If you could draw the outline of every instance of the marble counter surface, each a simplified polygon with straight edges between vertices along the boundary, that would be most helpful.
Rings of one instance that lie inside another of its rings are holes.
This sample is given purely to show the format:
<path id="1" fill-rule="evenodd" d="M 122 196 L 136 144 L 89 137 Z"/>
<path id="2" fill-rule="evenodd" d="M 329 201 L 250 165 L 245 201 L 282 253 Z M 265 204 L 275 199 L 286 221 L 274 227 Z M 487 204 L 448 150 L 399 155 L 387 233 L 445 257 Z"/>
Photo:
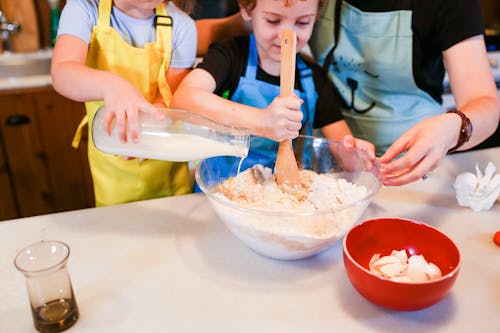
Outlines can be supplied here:
<path id="1" fill-rule="evenodd" d="M 382 309 L 365 300 L 350 284 L 343 266 L 341 241 L 316 257 L 299 261 L 280 261 L 269 259 L 251 251 L 226 229 L 202 194 L 196 194 L 138 202 L 110 207 L 89 209 L 0 222 L 0 332 L 34 332 L 23 275 L 14 269 L 13 260 L 16 252 L 31 243 L 44 239 L 60 240 L 69 244 L 72 251 L 68 266 L 80 311 L 80 320 L 67 332 L 287 332 L 450 332 L 500 332 L 500 248 L 492 242 L 494 232 L 500 230 L 500 204 L 498 200 L 490 211 L 477 213 L 457 205 L 452 184 L 457 174 L 473 170 L 476 162 L 483 171 L 489 160 L 500 166 L 500 148 L 449 155 L 427 180 L 400 187 L 382 188 L 361 219 L 392 216 L 416 219 L 437 227 L 455 241 L 462 254 L 462 266 L 457 280 L 449 295 L 440 302 L 426 309 L 413 312 L 399 312 Z"/>

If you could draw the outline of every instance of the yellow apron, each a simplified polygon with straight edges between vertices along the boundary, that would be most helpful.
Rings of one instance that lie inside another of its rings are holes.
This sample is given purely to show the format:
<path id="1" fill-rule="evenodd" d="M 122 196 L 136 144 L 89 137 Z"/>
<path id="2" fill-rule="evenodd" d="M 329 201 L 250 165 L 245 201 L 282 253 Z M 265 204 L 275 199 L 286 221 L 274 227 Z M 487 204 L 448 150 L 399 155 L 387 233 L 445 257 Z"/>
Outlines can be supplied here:
<path id="1" fill-rule="evenodd" d="M 166 72 L 170 64 L 172 24 L 171 18 L 167 16 L 165 4 L 161 3 L 156 9 L 157 18 L 156 41 L 145 44 L 142 49 L 134 47 L 124 41 L 116 30 L 110 27 L 110 14 L 112 6 L 112 0 L 101 0 L 99 4 L 97 25 L 93 29 L 87 59 L 87 66 L 117 74 L 126 79 L 138 89 L 149 102 L 153 101 L 159 89 L 166 105 L 169 105 L 172 96 L 166 80 Z M 190 193 L 192 190 L 187 163 L 147 160 L 140 163 L 137 159 L 125 161 L 122 157 L 103 153 L 97 150 L 93 144 L 91 130 L 91 123 L 98 108 L 103 105 L 103 101 L 85 103 L 87 114 L 78 128 L 73 145 L 78 146 L 82 128 L 88 122 L 89 139 L 88 148 L 88 157 L 93 180 L 96 206 L 112 205 L 127 202 Z"/>

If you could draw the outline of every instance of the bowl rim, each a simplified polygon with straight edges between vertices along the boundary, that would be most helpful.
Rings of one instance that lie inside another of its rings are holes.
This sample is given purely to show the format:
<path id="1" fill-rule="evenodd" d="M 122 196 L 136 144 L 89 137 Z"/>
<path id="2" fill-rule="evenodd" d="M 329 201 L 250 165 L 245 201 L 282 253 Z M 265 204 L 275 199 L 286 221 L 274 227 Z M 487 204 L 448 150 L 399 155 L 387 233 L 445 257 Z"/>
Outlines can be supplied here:
<path id="1" fill-rule="evenodd" d="M 202 192 L 210 198 L 230 208 L 237 209 L 240 211 L 259 215 L 276 216 L 281 216 L 292 215 L 300 217 L 321 215 L 335 213 L 362 204 L 377 194 L 382 186 L 382 181 L 377 175 L 369 171 L 342 171 L 351 174 L 364 172 L 372 174 L 376 180 L 376 186 L 363 197 L 352 203 L 334 208 L 325 209 L 307 212 L 300 212 L 285 210 L 279 210 L 271 211 L 255 209 L 247 207 L 243 207 L 222 196 L 218 196 L 212 191 L 208 189 L 200 179 L 200 171 L 201 165 L 208 159 L 204 159 L 198 162 L 195 169 L 195 179 Z M 306 139 L 319 140 L 335 144 L 341 144 L 341 141 L 334 140 L 323 137 L 312 136 L 308 135 L 300 135 L 296 137 Z M 377 170 L 379 169 L 379 164 L 376 159 L 373 161 Z M 334 172 L 321 173 L 324 174 L 334 174 Z M 232 157 L 236 158 L 240 158 L 240 162 L 243 157 Z M 362 150 L 359 149 L 364 154 L 368 154 Z"/>
<path id="2" fill-rule="evenodd" d="M 206 187 L 203 182 L 200 182 L 199 170 L 204 160 L 196 165 L 195 176 L 198 185 L 202 190 L 205 195 L 221 204 L 240 211 L 257 215 L 278 216 L 291 215 L 300 217 L 321 215 L 334 213 L 360 205 L 372 198 L 380 189 L 382 185 L 378 179 L 376 186 L 364 196 L 356 201 L 351 203 L 334 208 L 325 209 L 306 212 L 301 212 L 286 210 L 274 210 L 276 211 L 261 210 L 247 207 L 243 207 L 221 195 L 221 197 Z M 328 174 L 327 172 L 322 174 Z"/>
<path id="3" fill-rule="evenodd" d="M 457 275 L 461 267 L 462 259 L 461 254 L 458 247 L 450 237 L 435 227 L 426 223 L 412 219 L 395 217 L 379 217 L 362 221 L 351 227 L 346 233 L 343 240 L 343 253 L 355 266 L 376 279 L 390 284 L 399 285 L 421 285 L 434 284 L 452 278 Z M 379 220 L 384 220 L 387 219 L 392 219 L 424 226 L 434 230 L 446 238 L 455 248 L 458 254 L 458 262 L 451 272 L 438 278 L 422 282 L 413 282 L 395 281 L 375 274 L 371 272 L 355 260 L 347 249 L 347 241 L 352 230 L 366 223 L 373 223 Z"/>

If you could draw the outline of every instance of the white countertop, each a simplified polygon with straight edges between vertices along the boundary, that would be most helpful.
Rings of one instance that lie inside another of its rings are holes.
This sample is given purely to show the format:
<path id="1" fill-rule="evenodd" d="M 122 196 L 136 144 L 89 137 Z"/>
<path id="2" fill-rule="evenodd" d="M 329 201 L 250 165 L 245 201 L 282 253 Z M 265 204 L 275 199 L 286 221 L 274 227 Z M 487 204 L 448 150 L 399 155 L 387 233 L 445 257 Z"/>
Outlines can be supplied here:
<path id="1" fill-rule="evenodd" d="M 493 161 L 500 169 L 500 148 L 448 156 L 427 180 L 400 187 L 384 188 L 377 194 L 362 219 L 392 216 L 416 219 L 434 225 L 455 241 L 461 251 L 462 265 L 457 281 L 446 298 L 429 308 L 413 312 L 399 312 L 386 310 L 373 305 L 358 294 L 349 282 L 343 266 L 341 240 L 323 254 L 301 261 L 275 261 L 254 253 L 230 233 L 218 219 L 204 195 L 196 194 L 145 201 L 111 207 L 90 209 L 0 222 L 0 332 L 35 332 L 30 311 L 23 275 L 14 268 L 13 259 L 18 250 L 31 243 L 44 239 L 60 240 L 69 244 L 72 251 L 68 266 L 80 312 L 80 320 L 67 332 L 301 332 L 500 332 L 500 248 L 491 241 L 494 232 L 500 230 L 500 204 L 498 200 L 490 211 L 477 213 L 457 205 L 452 184 L 459 172 L 474 171 L 475 162 L 483 171 L 488 161 Z"/>

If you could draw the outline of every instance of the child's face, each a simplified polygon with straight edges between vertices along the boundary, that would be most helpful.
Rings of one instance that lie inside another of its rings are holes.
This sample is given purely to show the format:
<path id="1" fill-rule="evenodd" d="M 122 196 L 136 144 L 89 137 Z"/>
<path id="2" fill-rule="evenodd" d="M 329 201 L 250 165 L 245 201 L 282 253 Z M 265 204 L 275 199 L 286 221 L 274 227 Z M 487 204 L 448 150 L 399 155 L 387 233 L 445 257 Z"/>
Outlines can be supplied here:
<path id="1" fill-rule="evenodd" d="M 289 6 L 285 6 L 283 0 L 258 0 L 254 9 L 250 13 L 242 8 L 241 12 L 244 19 L 252 22 L 253 31 L 255 35 L 260 61 L 269 60 L 280 61 L 280 48 L 281 44 L 280 37 L 280 31 L 287 29 L 291 29 L 295 31 L 297 35 L 297 51 L 299 51 L 310 39 L 318 10 L 318 4 L 319 0 L 295 1 Z"/>

